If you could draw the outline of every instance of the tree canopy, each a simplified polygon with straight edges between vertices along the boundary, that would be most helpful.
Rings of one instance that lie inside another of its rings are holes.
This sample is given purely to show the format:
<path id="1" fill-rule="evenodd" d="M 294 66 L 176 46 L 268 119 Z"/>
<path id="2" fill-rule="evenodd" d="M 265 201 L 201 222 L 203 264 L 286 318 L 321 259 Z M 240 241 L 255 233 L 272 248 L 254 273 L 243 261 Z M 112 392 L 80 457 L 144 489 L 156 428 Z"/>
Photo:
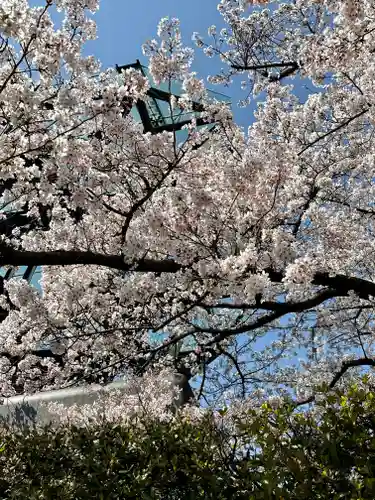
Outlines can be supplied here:
<path id="1" fill-rule="evenodd" d="M 160 22 L 156 38 L 143 46 L 155 85 L 181 82 L 181 95 L 170 99 L 170 112 L 177 108 L 192 112 L 199 101 L 206 127 L 191 121 L 183 135 L 171 132 L 145 133 L 129 112 L 132 103 L 147 99 L 148 80 L 131 67 L 119 75 L 114 69 L 102 70 L 96 58 L 82 55 L 84 42 L 95 37 L 95 24 L 89 12 L 99 7 L 96 0 L 46 0 L 41 7 L 31 7 L 26 0 L 4 0 L 0 6 L 0 192 L 1 219 L 0 266 L 42 265 L 42 295 L 22 280 L 10 280 L 2 284 L 0 338 L 0 392 L 4 396 L 91 382 L 108 382 L 129 371 L 141 376 L 148 371 L 167 367 L 197 381 L 196 397 L 214 405 L 229 399 L 260 398 L 261 392 L 291 394 L 297 404 L 313 401 L 316 389 L 325 381 L 331 389 L 375 365 L 373 341 L 374 275 L 374 50 L 375 6 L 371 0 L 295 0 L 285 3 L 274 1 L 266 6 L 243 0 L 222 0 L 218 6 L 226 28 L 209 27 L 209 41 L 195 32 L 194 43 L 210 57 L 220 57 L 224 69 L 209 82 L 230 85 L 236 77 L 243 78 L 244 105 L 254 98 L 260 101 L 254 120 L 246 131 L 237 125 L 227 104 L 210 99 L 203 81 L 191 69 L 194 49 L 182 45 L 179 20 L 166 18 Z M 53 5 L 65 16 L 61 27 L 54 27 L 51 17 Z M 308 92 L 301 98 L 300 87 L 307 84 Z"/>

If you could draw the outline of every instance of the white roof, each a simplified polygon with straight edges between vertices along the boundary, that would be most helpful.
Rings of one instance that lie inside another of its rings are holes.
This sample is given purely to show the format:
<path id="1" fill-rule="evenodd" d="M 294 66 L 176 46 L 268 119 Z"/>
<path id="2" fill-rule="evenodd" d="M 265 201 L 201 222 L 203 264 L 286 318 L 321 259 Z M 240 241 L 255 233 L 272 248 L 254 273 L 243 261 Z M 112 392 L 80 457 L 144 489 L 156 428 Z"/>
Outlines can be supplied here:
<path id="1" fill-rule="evenodd" d="M 0 419 L 10 420 L 14 424 L 29 424 L 33 422 L 44 423 L 49 423 L 53 420 L 56 420 L 56 416 L 48 412 L 45 403 L 55 402 L 60 403 L 67 407 L 74 405 L 82 405 L 91 404 L 98 399 L 100 391 L 104 389 L 102 385 L 92 385 L 90 386 L 72 387 L 66 389 L 47 391 L 29 395 L 20 395 L 4 399 L 2 405 L 0 405 Z M 107 385 L 105 388 L 110 391 L 115 390 L 123 391 L 129 393 L 130 386 L 126 380 L 120 380 Z"/>
<path id="2" fill-rule="evenodd" d="M 100 392 L 104 389 L 109 391 L 116 390 L 128 394 L 138 394 L 139 386 L 126 380 L 119 380 L 104 386 L 100 385 L 82 386 L 68 388 L 64 389 L 47 391 L 29 395 L 21 395 L 5 398 L 0 406 L 0 420 L 4 419 L 16 425 L 31 424 L 34 422 L 47 424 L 52 422 L 58 420 L 58 415 L 48 412 L 45 404 L 55 402 L 60 403 L 67 407 L 74 405 L 84 405 L 91 404 L 99 398 Z M 184 376 L 176 373 L 172 378 L 171 383 L 182 388 L 184 381 Z M 182 390 L 176 401 L 177 406 L 183 403 Z"/>

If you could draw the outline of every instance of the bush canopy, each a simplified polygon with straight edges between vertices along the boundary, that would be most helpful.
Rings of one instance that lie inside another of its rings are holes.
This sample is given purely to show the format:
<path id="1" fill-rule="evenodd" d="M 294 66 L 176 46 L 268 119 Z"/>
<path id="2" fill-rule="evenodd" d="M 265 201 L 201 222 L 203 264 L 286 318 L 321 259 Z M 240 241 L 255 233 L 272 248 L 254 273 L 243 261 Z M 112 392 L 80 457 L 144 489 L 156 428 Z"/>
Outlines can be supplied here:
<path id="1" fill-rule="evenodd" d="M 65 424 L 60 426 L 11 428 L 4 425 L 1 432 L 0 479 L 1 498 L 56 499 L 121 499 L 126 498 L 149 499 L 308 499 L 375 499 L 375 394 L 365 378 L 363 382 L 346 390 L 326 391 L 311 408 L 297 408 L 285 400 L 274 408 L 268 403 L 237 414 L 229 408 L 214 412 L 208 411 L 197 418 L 181 413 L 170 420 L 163 421 L 139 416 L 128 422 L 116 423 L 105 421 L 82 426 Z"/>

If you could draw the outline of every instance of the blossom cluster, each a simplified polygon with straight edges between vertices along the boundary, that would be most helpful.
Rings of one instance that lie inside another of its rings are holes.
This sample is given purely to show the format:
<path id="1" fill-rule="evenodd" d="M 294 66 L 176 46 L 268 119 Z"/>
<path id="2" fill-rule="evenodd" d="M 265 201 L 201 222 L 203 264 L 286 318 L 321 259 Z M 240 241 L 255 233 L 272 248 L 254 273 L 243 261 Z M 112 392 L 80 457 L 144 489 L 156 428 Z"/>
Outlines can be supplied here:
<path id="1" fill-rule="evenodd" d="M 298 395 L 341 372 L 349 355 L 371 360 L 374 355 L 374 148 L 375 8 L 372 1 L 298 0 L 264 9 L 239 0 L 221 0 L 219 10 L 227 27 L 218 33 L 214 25 L 209 29 L 212 45 L 196 34 L 196 44 L 219 58 L 229 67 L 210 81 L 231 81 L 239 72 L 251 99 L 266 91 L 248 131 L 236 125 L 228 105 L 209 101 L 203 80 L 191 70 L 193 50 L 182 44 L 179 20 L 166 18 L 159 23 L 158 38 L 144 45 L 154 83 L 172 84 L 175 79 L 181 84 L 183 96 L 171 98 L 171 113 L 176 106 L 201 105 L 207 125 L 199 128 L 193 119 L 181 136 L 172 131 L 146 135 L 129 114 L 129 105 L 138 100 L 147 100 L 148 81 L 135 71 L 100 70 L 99 62 L 82 54 L 83 43 L 96 35 L 89 9 L 96 10 L 96 1 L 63 0 L 55 4 L 66 16 L 61 28 L 53 28 L 49 2 L 43 7 L 30 7 L 27 2 L 6 0 L 0 4 L 0 203 L 3 214 L 21 213 L 28 224 L 13 225 L 1 235 L 0 254 L 3 265 L 26 264 L 28 258 L 43 267 L 42 296 L 23 281 L 7 281 L 1 303 L 4 318 L 0 325 L 0 392 L 5 395 L 55 388 L 73 383 L 108 382 L 126 372 L 144 373 L 148 368 L 177 370 L 196 376 L 199 394 L 231 391 L 239 398 L 261 388 L 275 394 L 285 389 Z M 308 80 L 313 89 L 302 96 L 291 78 L 297 75 Z"/>

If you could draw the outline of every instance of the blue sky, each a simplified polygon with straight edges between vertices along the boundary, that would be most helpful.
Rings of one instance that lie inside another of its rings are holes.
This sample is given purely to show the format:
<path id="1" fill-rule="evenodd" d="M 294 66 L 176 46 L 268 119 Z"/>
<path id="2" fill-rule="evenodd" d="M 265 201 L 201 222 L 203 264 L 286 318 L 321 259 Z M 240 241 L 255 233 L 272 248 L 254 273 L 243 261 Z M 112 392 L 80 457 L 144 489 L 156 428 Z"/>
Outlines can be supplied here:
<path id="1" fill-rule="evenodd" d="M 160 19 L 165 16 L 176 17 L 181 20 L 185 42 L 190 43 L 192 31 L 206 32 L 209 25 L 217 23 L 221 19 L 216 8 L 217 0 L 193 0 L 185 1 L 168 0 L 131 2 L 124 0 L 101 0 L 100 11 L 94 15 L 98 25 L 98 33 L 99 39 L 88 46 L 88 50 L 92 50 L 95 55 L 101 59 L 106 66 L 126 63 L 142 57 L 140 48 L 146 39 L 156 37 L 156 27 Z M 205 72 L 207 64 L 207 58 L 202 56 L 196 60 L 195 69 L 200 72 Z"/>

